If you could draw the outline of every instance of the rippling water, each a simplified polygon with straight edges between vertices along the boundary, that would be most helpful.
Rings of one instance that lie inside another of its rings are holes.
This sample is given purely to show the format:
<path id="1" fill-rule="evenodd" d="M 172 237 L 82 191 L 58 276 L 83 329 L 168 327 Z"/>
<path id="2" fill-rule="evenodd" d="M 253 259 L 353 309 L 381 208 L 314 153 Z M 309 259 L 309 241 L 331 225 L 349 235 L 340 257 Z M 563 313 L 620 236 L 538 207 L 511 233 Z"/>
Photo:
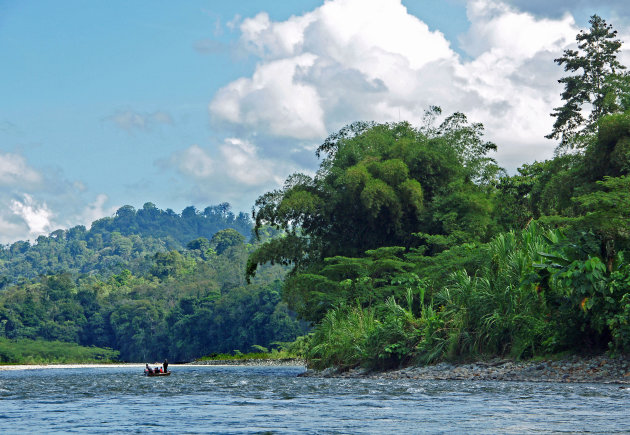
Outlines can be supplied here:
<path id="1" fill-rule="evenodd" d="M 28 433 L 75 432 L 104 433 L 122 432 L 153 433 L 393 433 L 451 432 L 460 433 L 588 432 L 601 433 L 630 433 L 630 389 L 616 385 L 443 381 L 297 378 L 303 367 L 174 367 L 171 377 L 149 378 L 143 376 L 141 367 L 26 370 L 0 372 L 0 433 Z"/>

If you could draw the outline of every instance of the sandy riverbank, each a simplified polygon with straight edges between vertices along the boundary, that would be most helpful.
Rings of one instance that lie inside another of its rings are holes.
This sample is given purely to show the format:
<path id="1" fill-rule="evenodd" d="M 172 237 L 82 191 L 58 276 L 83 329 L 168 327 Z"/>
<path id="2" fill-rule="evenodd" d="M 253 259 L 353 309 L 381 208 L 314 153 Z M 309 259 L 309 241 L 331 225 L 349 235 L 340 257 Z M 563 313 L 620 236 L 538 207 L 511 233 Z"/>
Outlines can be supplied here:
<path id="1" fill-rule="evenodd" d="M 613 358 L 601 355 L 593 357 L 579 357 L 575 356 L 559 360 L 529 361 L 525 362 L 500 359 L 463 364 L 442 363 L 426 366 L 412 366 L 390 371 L 378 372 L 361 369 L 354 369 L 342 372 L 332 369 L 320 371 L 309 370 L 300 376 L 313 377 L 343 377 L 354 378 L 399 379 L 464 380 L 546 382 L 616 383 L 621 384 L 630 384 L 630 363 L 629 356 L 624 356 Z"/>

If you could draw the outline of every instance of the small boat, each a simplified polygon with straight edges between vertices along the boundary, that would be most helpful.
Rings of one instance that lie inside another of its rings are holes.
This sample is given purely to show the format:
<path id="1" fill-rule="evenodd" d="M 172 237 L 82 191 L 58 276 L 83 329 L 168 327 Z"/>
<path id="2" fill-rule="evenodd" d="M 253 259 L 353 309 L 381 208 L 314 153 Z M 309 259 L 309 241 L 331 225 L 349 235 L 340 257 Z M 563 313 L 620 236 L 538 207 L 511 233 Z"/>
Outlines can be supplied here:
<path id="1" fill-rule="evenodd" d="M 152 372 L 146 369 L 145 368 L 144 373 L 146 376 L 154 377 L 152 376 L 170 376 L 171 374 L 171 372 L 170 371 L 164 372 Z"/>

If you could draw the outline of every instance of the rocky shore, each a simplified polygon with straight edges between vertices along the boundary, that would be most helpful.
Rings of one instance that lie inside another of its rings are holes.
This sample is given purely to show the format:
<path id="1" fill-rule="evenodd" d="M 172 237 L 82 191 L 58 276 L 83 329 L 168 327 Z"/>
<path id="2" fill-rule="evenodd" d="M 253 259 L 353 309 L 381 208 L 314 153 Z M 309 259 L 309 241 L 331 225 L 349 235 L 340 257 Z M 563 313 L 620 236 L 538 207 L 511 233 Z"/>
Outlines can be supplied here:
<path id="1" fill-rule="evenodd" d="M 602 355 L 593 357 L 581 357 L 575 356 L 559 360 L 529 361 L 525 362 L 500 359 L 463 364 L 442 363 L 426 366 L 412 366 L 399 369 L 380 372 L 371 371 L 359 368 L 341 372 L 335 369 L 327 369 L 322 371 L 308 370 L 300 376 L 315 377 L 336 377 L 390 379 L 447 380 L 519 381 L 534 382 L 611 383 L 630 384 L 630 359 L 626 356 L 613 358 Z"/>
<path id="2" fill-rule="evenodd" d="M 250 359 L 210 360 L 194 361 L 188 365 L 228 365 L 251 366 L 305 366 L 306 364 L 304 360 L 295 358 L 285 358 L 281 359 Z"/>

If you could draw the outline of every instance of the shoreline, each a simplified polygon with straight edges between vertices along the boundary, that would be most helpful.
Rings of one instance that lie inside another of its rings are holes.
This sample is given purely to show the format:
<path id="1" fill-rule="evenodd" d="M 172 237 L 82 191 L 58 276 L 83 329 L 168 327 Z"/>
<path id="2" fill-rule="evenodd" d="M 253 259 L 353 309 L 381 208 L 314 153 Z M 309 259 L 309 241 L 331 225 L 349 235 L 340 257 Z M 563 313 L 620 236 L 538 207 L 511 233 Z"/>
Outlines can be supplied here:
<path id="1" fill-rule="evenodd" d="M 335 368 L 320 370 L 308 369 L 304 360 L 294 359 L 271 360 L 267 359 L 241 360 L 212 360 L 178 364 L 169 364 L 169 367 L 238 366 L 258 367 L 269 366 L 303 366 L 307 369 L 297 376 L 302 377 L 331 378 L 355 378 L 393 380 L 458 380 L 536 382 L 587 383 L 600 383 L 630 385 L 630 355 L 610 357 L 603 355 L 588 357 L 572 356 L 556 360 L 518 361 L 497 358 L 490 360 L 456 364 L 445 362 L 424 366 L 408 366 L 401 368 L 381 371 L 358 368 L 342 371 Z M 130 367 L 143 369 L 146 363 L 107 363 L 57 364 L 34 364 L 0 365 L 0 371 L 56 369 L 107 368 L 121 368 Z"/>
<path id="2" fill-rule="evenodd" d="M 195 361 L 190 363 L 174 364 L 169 362 L 169 368 L 186 367 L 219 366 L 306 366 L 305 361 L 300 359 L 284 359 L 280 360 L 266 359 L 255 359 L 253 360 L 227 360 Z M 93 368 L 123 368 L 127 367 L 144 368 L 146 363 L 67 363 L 69 364 L 55 363 L 47 364 L 8 364 L 4 365 L 0 364 L 0 371 L 30 370 L 53 369 L 70 369 Z M 162 364 L 160 361 L 153 363 L 149 363 L 150 366 L 158 366 Z"/>
<path id="3" fill-rule="evenodd" d="M 434 365 L 422 366 L 409 366 L 398 369 L 382 371 L 376 371 L 359 368 L 341 371 L 331 368 L 320 371 L 310 369 L 300 375 L 306 377 L 388 379 L 443 380 L 507 381 L 528 382 L 596 383 L 619 384 L 630 385 L 630 360 L 627 355 L 613 358 L 603 355 L 591 357 L 583 357 L 573 356 L 557 360 L 524 361 L 516 361 L 504 359 L 497 359 L 458 364 L 443 362 Z"/>

